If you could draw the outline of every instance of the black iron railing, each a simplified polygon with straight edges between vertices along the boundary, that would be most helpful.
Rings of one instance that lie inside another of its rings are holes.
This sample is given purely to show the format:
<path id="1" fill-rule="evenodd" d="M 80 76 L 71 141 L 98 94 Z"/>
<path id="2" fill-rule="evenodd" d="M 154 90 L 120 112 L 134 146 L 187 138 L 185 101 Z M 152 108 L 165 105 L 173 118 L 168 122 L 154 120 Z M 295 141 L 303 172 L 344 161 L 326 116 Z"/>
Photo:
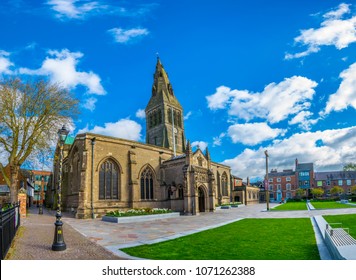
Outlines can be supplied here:
<path id="1" fill-rule="evenodd" d="M 15 205 L 3 211 L 2 211 L 0 207 L 0 238 L 1 246 L 0 258 L 2 261 L 5 257 L 11 245 L 11 243 L 20 225 L 20 220 L 19 205 Z"/>

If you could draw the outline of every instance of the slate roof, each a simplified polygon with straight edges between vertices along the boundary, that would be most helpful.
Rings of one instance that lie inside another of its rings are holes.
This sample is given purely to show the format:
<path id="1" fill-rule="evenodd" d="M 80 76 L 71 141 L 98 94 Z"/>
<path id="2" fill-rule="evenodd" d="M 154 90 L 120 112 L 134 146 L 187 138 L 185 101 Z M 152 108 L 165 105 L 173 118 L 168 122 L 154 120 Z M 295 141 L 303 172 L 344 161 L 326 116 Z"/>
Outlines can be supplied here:
<path id="1" fill-rule="evenodd" d="M 280 172 L 271 172 L 268 174 L 269 178 L 271 177 L 275 177 L 290 176 L 294 176 L 295 174 L 296 173 L 292 170 L 284 170 Z"/>
<path id="2" fill-rule="evenodd" d="M 339 180 L 356 179 L 356 171 L 328 171 L 324 172 L 315 172 L 315 180 Z"/>
<path id="3" fill-rule="evenodd" d="M 0 193 L 9 193 L 10 191 L 8 186 L 6 185 L 0 185 Z"/>

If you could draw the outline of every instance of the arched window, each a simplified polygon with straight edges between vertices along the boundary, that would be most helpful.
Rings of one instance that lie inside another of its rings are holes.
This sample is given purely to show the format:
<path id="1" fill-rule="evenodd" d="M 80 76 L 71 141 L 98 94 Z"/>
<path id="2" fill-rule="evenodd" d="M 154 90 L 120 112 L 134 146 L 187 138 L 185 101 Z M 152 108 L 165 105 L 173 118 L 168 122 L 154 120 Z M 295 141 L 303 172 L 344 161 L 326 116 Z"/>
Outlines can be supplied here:
<path id="1" fill-rule="evenodd" d="M 180 186 L 178 188 L 178 197 L 179 199 L 183 199 L 184 197 L 184 193 L 183 188 L 184 187 Z"/>
<path id="2" fill-rule="evenodd" d="M 228 196 L 227 178 L 227 176 L 225 172 L 224 172 L 221 178 L 221 182 L 222 194 L 224 196 Z"/>
<path id="3" fill-rule="evenodd" d="M 162 114 L 160 109 L 159 108 L 157 112 L 158 114 L 158 124 L 161 124 L 162 122 Z"/>
<path id="4" fill-rule="evenodd" d="M 118 199 L 120 177 L 119 168 L 117 164 L 111 160 L 107 160 L 100 166 L 99 177 L 99 199 Z"/>
<path id="5" fill-rule="evenodd" d="M 182 125 L 182 121 L 181 112 L 178 112 L 178 125 L 181 129 Z"/>
<path id="6" fill-rule="evenodd" d="M 146 200 L 153 199 L 153 175 L 151 170 L 148 166 L 141 174 L 140 186 L 141 188 L 141 199 Z"/>
<path id="7" fill-rule="evenodd" d="M 169 108 L 167 109 L 168 121 L 170 123 L 172 123 L 172 116 L 171 109 Z"/>
<path id="8" fill-rule="evenodd" d="M 149 128 L 152 128 L 153 126 L 153 117 L 151 112 L 149 115 Z"/>

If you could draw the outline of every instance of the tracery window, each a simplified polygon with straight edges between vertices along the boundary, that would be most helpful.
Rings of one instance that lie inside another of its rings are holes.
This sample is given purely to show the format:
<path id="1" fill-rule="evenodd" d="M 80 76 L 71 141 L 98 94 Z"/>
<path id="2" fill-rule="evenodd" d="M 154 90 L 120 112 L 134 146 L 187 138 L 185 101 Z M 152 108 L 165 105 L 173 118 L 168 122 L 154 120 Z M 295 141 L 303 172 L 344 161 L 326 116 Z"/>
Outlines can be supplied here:
<path id="1" fill-rule="evenodd" d="M 224 196 L 228 196 L 227 178 L 227 176 L 225 172 L 224 172 L 221 178 L 221 182 L 222 194 Z"/>
<path id="2" fill-rule="evenodd" d="M 119 189 L 120 176 L 119 169 L 118 165 L 114 162 L 112 160 L 108 159 L 100 166 L 99 177 L 99 199 L 118 199 Z"/>
<path id="3" fill-rule="evenodd" d="M 141 190 L 141 199 L 146 200 L 153 199 L 153 176 L 152 171 L 148 166 L 141 174 L 140 186 Z"/>

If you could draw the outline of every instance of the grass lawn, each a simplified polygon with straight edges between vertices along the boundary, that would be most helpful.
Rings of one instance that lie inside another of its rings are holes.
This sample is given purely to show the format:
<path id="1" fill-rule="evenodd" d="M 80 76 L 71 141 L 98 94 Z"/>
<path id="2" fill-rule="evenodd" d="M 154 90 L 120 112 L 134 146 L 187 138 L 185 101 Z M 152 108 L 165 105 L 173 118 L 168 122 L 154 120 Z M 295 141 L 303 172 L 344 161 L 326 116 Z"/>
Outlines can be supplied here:
<path id="1" fill-rule="evenodd" d="M 271 209 L 272 211 L 275 210 L 307 210 L 307 207 L 306 202 L 288 202 L 284 204 L 282 204 L 280 205 Z"/>
<path id="2" fill-rule="evenodd" d="M 317 209 L 327 209 L 344 208 L 355 208 L 356 206 L 354 206 L 346 204 L 339 203 L 335 201 L 324 201 L 326 202 L 320 201 L 314 201 L 310 203 Z"/>
<path id="3" fill-rule="evenodd" d="M 325 220 L 329 223 L 342 223 L 342 227 L 345 228 L 349 228 L 349 233 L 352 237 L 356 239 L 356 214 L 346 214 L 344 215 L 331 215 L 323 216 Z M 340 227 L 340 225 L 330 225 L 333 227 Z"/>
<path id="4" fill-rule="evenodd" d="M 148 259 L 163 260 L 311 260 L 320 259 L 311 222 L 309 218 L 298 218 L 296 219 L 246 219 L 217 228 L 208 230 L 176 239 L 159 243 L 128 248 L 122 250 L 130 255 Z"/>

